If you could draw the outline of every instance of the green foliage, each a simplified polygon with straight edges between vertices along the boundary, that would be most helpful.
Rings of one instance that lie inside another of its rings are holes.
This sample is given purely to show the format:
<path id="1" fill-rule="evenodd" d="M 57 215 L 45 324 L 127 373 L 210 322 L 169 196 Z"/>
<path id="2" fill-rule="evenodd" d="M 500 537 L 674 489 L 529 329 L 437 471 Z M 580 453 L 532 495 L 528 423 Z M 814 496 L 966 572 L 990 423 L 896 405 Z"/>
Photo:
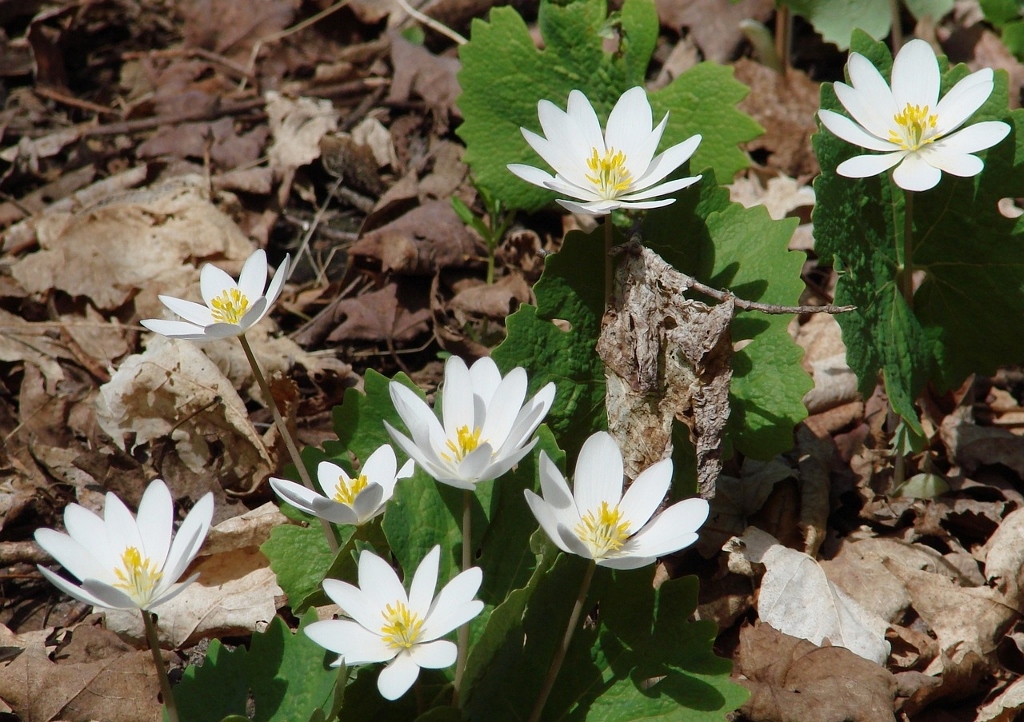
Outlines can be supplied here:
<path id="1" fill-rule="evenodd" d="M 653 0 L 626 0 L 621 12 L 608 18 L 605 0 L 570 0 L 566 2 L 541 2 L 539 24 L 546 48 L 538 51 L 521 16 L 509 7 L 493 7 L 489 22 L 473 20 L 471 41 L 460 49 L 462 68 L 458 78 L 463 91 L 458 102 L 465 121 L 457 131 L 468 146 L 464 157 L 480 184 L 512 207 L 534 210 L 553 200 L 552 192 L 517 179 L 505 167 L 510 163 L 544 164 L 522 138 L 521 126 L 540 131 L 536 103 L 544 98 L 564 108 L 570 90 L 581 89 L 604 120 L 620 95 L 631 87 L 642 84 L 658 35 L 658 20 Z M 662 142 L 663 149 L 698 133 L 706 134 L 693 159 L 694 168 L 713 167 L 720 177 L 730 178 L 749 163 L 736 145 L 752 139 L 763 131 L 753 120 L 733 107 L 746 93 L 746 88 L 732 78 L 732 69 L 704 63 L 676 78 L 669 86 L 649 96 L 657 115 L 672 111 Z M 602 45 L 609 36 L 619 38 L 615 52 L 606 52 Z"/>
<path id="2" fill-rule="evenodd" d="M 980 5 L 986 19 L 999 29 L 1003 43 L 1019 60 L 1024 58 L 1024 21 L 1022 17 L 1024 13 L 1024 4 L 1016 0 L 981 0 Z"/>
<path id="3" fill-rule="evenodd" d="M 858 29 L 877 39 L 885 38 L 890 32 L 892 19 L 891 0 L 781 0 L 782 4 L 790 7 L 792 11 L 808 20 L 826 41 L 833 43 L 843 50 L 850 47 L 852 34 Z M 917 19 L 928 16 L 937 21 L 952 9 L 955 0 L 902 0 L 904 4 Z"/>
<path id="4" fill-rule="evenodd" d="M 677 202 L 644 218 L 644 243 L 674 266 L 712 287 L 729 291 L 747 300 L 786 305 L 796 304 L 803 289 L 800 273 L 805 256 L 787 250 L 796 219 L 773 221 L 763 207 L 746 208 L 729 200 L 729 192 L 716 184 L 713 174 L 707 174 L 696 187 L 683 192 Z M 731 413 L 727 430 L 728 439 L 745 455 L 766 459 L 791 447 L 793 427 L 807 415 L 801 399 L 813 384 L 800 365 L 802 353 L 787 331 L 791 316 L 742 311 L 736 315 L 731 328 L 733 343 L 750 339 L 750 343 L 733 356 L 733 377 L 730 392 Z"/>
<path id="5" fill-rule="evenodd" d="M 306 609 L 312 601 L 319 599 L 320 582 L 325 578 L 334 558 L 325 538 L 320 523 L 314 519 L 305 526 L 286 524 L 272 528 L 270 537 L 259 549 L 269 559 L 271 569 L 276 573 L 278 583 L 287 596 L 294 612 L 299 613 Z M 353 527 L 345 527 L 345 540 L 353 532 Z"/>
<path id="6" fill-rule="evenodd" d="M 219 722 L 229 714 L 257 722 L 294 722 L 317 719 L 317 713 L 329 713 L 334 702 L 332 693 L 338 672 L 327 665 L 333 656 L 303 634 L 303 628 L 317 619 L 316 611 L 309 611 L 302 617 L 299 630 L 293 633 L 281 619 L 275 618 L 264 632 L 253 634 L 250 648 L 240 647 L 229 651 L 217 640 L 211 641 L 202 667 L 189 666 L 174 691 L 180 718 L 189 722 Z M 251 694 L 255 710 L 254 716 L 246 717 L 247 703 Z"/>
<path id="7" fill-rule="evenodd" d="M 991 373 L 1000 365 L 1019 362 L 1024 355 L 1024 337 L 1006 332 L 1005 319 L 1024 314 L 1024 223 L 1001 216 L 996 205 L 1001 198 L 1024 195 L 1024 141 L 1016 131 L 1024 119 L 1024 111 L 1007 112 L 1007 76 L 997 70 L 994 93 L 970 121 L 1001 119 L 1014 129 L 1006 140 L 985 152 L 985 171 L 973 178 L 959 178 L 945 174 L 936 188 L 916 194 L 913 207 L 913 265 L 925 276 L 914 297 L 913 310 L 904 301 L 898 284 L 903 261 L 904 193 L 885 175 L 864 179 L 841 178 L 834 172 L 840 161 L 864 152 L 823 131 L 812 138 L 823 171 L 815 183 L 817 202 L 813 215 L 817 250 L 824 259 L 833 258 L 840 273 L 835 302 L 857 305 L 857 312 L 839 315 L 850 364 L 858 376 L 862 393 L 870 395 L 880 371 L 892 405 L 916 434 L 922 433 L 912 403 L 930 380 L 942 389 L 958 386 L 969 373 Z M 861 35 L 854 38 L 854 49 L 871 59 L 886 77 L 892 62 L 886 48 Z M 942 88 L 944 93 L 969 72 L 962 64 L 944 73 Z M 830 84 L 822 87 L 822 107 L 843 112 Z"/>

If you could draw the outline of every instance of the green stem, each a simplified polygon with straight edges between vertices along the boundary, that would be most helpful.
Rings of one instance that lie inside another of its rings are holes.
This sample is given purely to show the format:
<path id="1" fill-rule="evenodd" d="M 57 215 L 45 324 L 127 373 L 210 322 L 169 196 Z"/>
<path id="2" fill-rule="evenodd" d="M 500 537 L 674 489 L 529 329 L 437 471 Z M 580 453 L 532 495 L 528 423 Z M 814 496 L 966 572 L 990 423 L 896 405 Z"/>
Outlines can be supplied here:
<path id="1" fill-rule="evenodd" d="M 473 492 L 469 490 L 464 490 L 463 499 L 462 540 L 461 571 L 469 569 L 472 563 L 472 544 L 471 527 Z M 466 667 L 469 643 L 469 627 L 467 623 L 458 628 L 457 635 L 457 654 L 456 669 L 454 681 L 453 706 L 458 706 L 459 691 Z"/>
<path id="2" fill-rule="evenodd" d="M 237 337 L 240 343 L 263 395 L 272 413 L 276 425 L 284 441 L 292 461 L 296 468 L 303 484 L 312 491 L 317 491 L 310 478 L 294 440 L 285 422 L 268 384 L 261 370 L 249 343 L 243 333 Z M 326 520 L 318 518 L 331 551 L 336 554 L 339 549 L 338 543 L 330 524 Z"/>
<path id="3" fill-rule="evenodd" d="M 903 251 L 903 268 L 901 280 L 901 288 L 903 297 L 909 308 L 913 310 L 914 283 L 913 278 L 914 267 L 913 262 L 913 217 L 914 191 L 904 190 L 905 199 L 904 218 Z"/>
<path id="4" fill-rule="evenodd" d="M 151 612 L 144 610 L 140 610 L 143 618 L 148 645 L 152 653 L 161 689 L 164 704 L 167 714 L 168 722 L 178 722 L 179 719 L 173 694 L 167 671 L 160 653 L 160 648 L 155 620 Z"/>
<path id="5" fill-rule="evenodd" d="M 580 617 L 596 568 L 596 562 L 590 561 L 581 584 L 580 590 L 573 607 L 561 645 L 557 650 L 544 681 L 542 688 L 529 719 L 529 722 L 539 722 L 543 710 L 566 655 Z"/>
<path id="6" fill-rule="evenodd" d="M 604 225 L 605 227 L 605 241 L 604 245 L 605 255 L 605 288 L 606 302 L 610 302 L 613 296 L 613 275 L 614 269 L 613 258 L 611 254 L 613 246 L 613 227 L 611 213 L 605 217 Z"/>

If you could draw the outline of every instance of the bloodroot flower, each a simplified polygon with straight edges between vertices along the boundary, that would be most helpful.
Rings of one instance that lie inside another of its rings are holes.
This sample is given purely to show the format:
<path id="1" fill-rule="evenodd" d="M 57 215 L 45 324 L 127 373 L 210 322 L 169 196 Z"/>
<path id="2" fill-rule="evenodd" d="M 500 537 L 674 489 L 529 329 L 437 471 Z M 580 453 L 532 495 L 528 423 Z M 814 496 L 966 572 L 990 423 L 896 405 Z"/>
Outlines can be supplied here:
<path id="1" fill-rule="evenodd" d="M 839 100 L 853 119 L 823 108 L 817 113 L 823 125 L 835 135 L 848 142 L 879 153 L 856 156 L 841 163 L 835 172 L 844 176 L 858 178 L 873 176 L 894 167 L 893 179 L 899 187 L 909 191 L 926 191 L 938 184 L 943 171 L 956 176 L 969 177 L 981 172 L 985 164 L 974 153 L 997 144 L 1010 132 L 1009 124 L 998 121 L 983 121 L 959 129 L 987 100 L 993 89 L 993 70 L 987 67 L 963 78 L 939 101 L 941 78 L 937 60 L 931 46 L 923 40 L 915 39 L 903 46 L 893 62 L 891 89 L 868 58 L 852 52 L 847 67 L 852 86 L 836 81 L 834 88 Z"/>
<path id="2" fill-rule="evenodd" d="M 457 575 L 434 597 L 440 558 L 440 546 L 435 546 L 417 567 L 408 595 L 392 567 L 378 556 L 365 550 L 360 554 L 358 566 L 358 587 L 335 579 L 324 579 L 324 591 L 351 618 L 313 622 L 304 631 L 317 644 L 341 655 L 333 666 L 389 662 L 378 678 L 378 689 L 383 697 L 393 701 L 402 696 L 418 678 L 420 668 L 445 668 L 456 662 L 457 650 L 455 643 L 439 638 L 474 618 L 483 610 L 483 602 L 474 599 L 482 580 L 480 568 L 471 568 Z"/>
<path id="3" fill-rule="evenodd" d="M 268 268 L 265 251 L 259 249 L 248 258 L 243 266 L 237 283 L 225 272 L 209 263 L 204 266 L 200 276 L 200 290 L 206 305 L 163 295 L 158 296 L 162 303 L 185 321 L 146 319 L 140 323 L 152 331 L 171 338 L 200 341 L 239 336 L 262 319 L 268 312 L 280 294 L 288 272 L 290 257 L 286 256 L 268 286 L 266 281 Z"/>
<path id="4" fill-rule="evenodd" d="M 148 610 L 173 598 L 199 576 L 193 575 L 179 584 L 175 583 L 197 554 L 209 530 L 214 508 L 213 495 L 209 492 L 199 500 L 183 521 L 177 533 L 173 534 L 173 502 L 164 481 L 155 480 L 146 489 L 138 509 L 138 518 L 134 517 L 116 495 L 107 492 L 103 519 L 78 504 L 68 504 L 63 517 L 68 534 L 49 529 L 38 529 L 35 533 L 36 542 L 82 584 L 76 585 L 44 567 L 38 567 L 43 575 L 63 592 L 84 603 L 107 608 Z"/>
<path id="5" fill-rule="evenodd" d="M 526 500 L 544 531 L 561 550 L 594 560 L 598 565 L 619 569 L 633 569 L 652 563 L 659 557 L 689 546 L 697 540 L 697 531 L 709 515 L 708 501 L 697 498 L 681 501 L 654 516 L 670 486 L 673 468 L 671 459 L 663 460 L 643 471 L 623 495 L 623 462 L 621 452 L 613 437 L 605 432 L 598 432 L 587 439 L 580 452 L 575 470 L 574 491 L 570 491 L 565 479 L 543 451 L 540 456 L 540 476 L 543 498 L 525 489 Z"/>
<path id="6" fill-rule="evenodd" d="M 615 104 L 603 133 L 596 113 L 587 97 L 579 90 L 570 91 L 566 112 L 544 99 L 538 103 L 539 120 L 545 135 L 541 136 L 525 128 L 521 130 L 527 142 L 555 171 L 555 176 L 529 165 L 511 164 L 507 166 L 510 171 L 525 181 L 583 201 L 557 200 L 559 204 L 574 212 L 595 215 L 605 215 L 618 208 L 650 209 L 674 203 L 674 198 L 657 198 L 687 187 L 700 180 L 701 175 L 659 183 L 693 155 L 701 140 L 701 135 L 696 135 L 654 156 L 668 121 L 668 114 L 652 130 L 652 110 L 643 87 L 634 87 L 624 93 Z"/>
<path id="7" fill-rule="evenodd" d="M 485 356 L 468 368 L 463 360 L 453 355 L 446 361 L 441 399 L 443 426 L 429 406 L 410 389 L 397 382 L 390 383 L 390 392 L 397 411 L 412 435 L 411 439 L 385 423 L 386 428 L 397 445 L 437 481 L 471 491 L 478 482 L 497 478 L 509 470 L 529 452 L 537 442 L 531 438 L 554 400 L 555 386 L 550 382 L 524 405 L 528 382 L 526 371 L 518 366 L 503 378 L 493 360 Z"/>
<path id="8" fill-rule="evenodd" d="M 270 484 L 279 497 L 305 512 L 336 524 L 351 525 L 360 525 L 373 519 L 385 510 L 387 501 L 391 498 L 398 479 L 410 477 L 414 469 L 414 462 L 410 459 L 399 471 L 394 450 L 388 445 L 382 445 L 367 458 L 357 477 L 352 478 L 339 465 L 323 460 L 318 466 L 317 480 L 324 494 L 319 494 L 291 481 L 272 477 Z"/>

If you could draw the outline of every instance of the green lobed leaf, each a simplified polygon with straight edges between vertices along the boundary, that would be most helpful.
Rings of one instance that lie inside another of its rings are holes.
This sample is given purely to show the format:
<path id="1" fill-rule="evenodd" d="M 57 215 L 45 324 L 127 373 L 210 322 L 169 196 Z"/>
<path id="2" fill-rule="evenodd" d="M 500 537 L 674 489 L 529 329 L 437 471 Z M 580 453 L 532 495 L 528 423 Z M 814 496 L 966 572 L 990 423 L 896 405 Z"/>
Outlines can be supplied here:
<path id="1" fill-rule="evenodd" d="M 654 0 L 626 0 L 618 17 L 608 18 L 605 0 L 570 0 L 566 2 L 541 2 L 538 21 L 546 48 L 538 51 L 521 16 L 512 8 L 494 7 L 489 22 L 473 20 L 470 42 L 460 48 L 461 69 L 458 80 L 463 90 L 458 102 L 465 121 L 456 131 L 468 146 L 464 158 L 471 167 L 479 184 L 513 207 L 534 211 L 554 199 L 553 192 L 524 182 L 507 171 L 508 163 L 524 163 L 541 167 L 545 165 L 523 139 L 520 127 L 540 131 L 536 103 L 544 98 L 564 108 L 571 89 L 582 90 L 604 120 L 623 91 L 643 83 L 659 30 Z M 746 87 L 732 78 L 732 69 L 702 64 L 676 78 L 669 86 L 651 95 L 652 106 L 659 113 L 670 111 L 670 121 L 661 142 L 661 150 L 700 132 L 705 136 L 693 159 L 694 168 L 712 166 L 720 177 L 730 178 L 749 163 L 737 145 L 753 139 L 764 130 L 734 106 L 746 93 Z M 615 52 L 606 52 L 603 47 L 608 31 L 615 31 L 619 42 Z"/>
<path id="2" fill-rule="evenodd" d="M 310 719 L 316 709 L 330 711 L 337 671 L 329 667 L 327 657 L 334 657 L 303 634 L 304 627 L 318 619 L 315 611 L 310 610 L 301 618 L 299 630 L 293 633 L 280 618 L 274 618 L 264 632 L 254 634 L 249 649 L 242 647 L 229 651 L 217 640 L 211 641 L 203 666 L 189 666 L 174 691 L 180 718 L 189 722 L 219 722 L 229 715 L 238 715 L 256 722 L 293 722 Z M 254 716 L 247 716 L 247 705 L 250 695 L 255 709 Z"/>
<path id="3" fill-rule="evenodd" d="M 787 249 L 797 219 L 772 220 L 763 207 L 746 208 L 729 200 L 729 191 L 718 186 L 712 173 L 706 173 L 698 185 L 681 193 L 676 203 L 647 215 L 643 225 L 644 243 L 675 267 L 712 287 L 729 291 L 747 300 L 784 305 L 796 305 L 804 286 L 800 276 L 804 255 Z M 733 343 L 749 340 L 748 344 L 734 355 L 727 439 L 746 455 L 766 459 L 792 447 L 792 428 L 807 415 L 801 398 L 812 386 L 812 381 L 800 365 L 802 351 L 787 332 L 791 316 L 738 312 L 731 327 Z"/>
<path id="4" fill-rule="evenodd" d="M 578 232 L 567 233 L 561 251 L 546 258 L 544 272 L 534 287 L 538 306 L 523 305 L 506 319 L 507 339 L 491 353 L 500 368 L 526 367 L 529 375 L 529 393 L 533 394 L 549 382 L 556 383 L 556 395 L 546 421 L 564 449 L 578 450 L 588 435 L 606 427 L 604 403 L 605 386 L 603 365 L 595 350 L 604 308 L 604 291 L 603 232 L 600 228 L 588 235 Z M 569 323 L 569 330 L 562 330 L 553 323 L 556 318 Z"/>
<path id="5" fill-rule="evenodd" d="M 1007 112 L 1007 75 L 997 70 L 993 94 L 970 121 L 1000 119 L 1012 125 L 1009 137 L 983 154 L 987 166 L 975 178 L 958 178 L 945 174 L 936 188 L 915 194 L 913 209 L 913 268 L 925 277 L 915 293 L 913 311 L 905 303 L 898 285 L 903 261 L 904 194 L 886 175 L 857 180 L 836 175 L 835 168 L 845 159 L 865 152 L 822 130 L 812 138 L 823 172 L 815 182 L 817 202 L 813 215 L 817 250 L 825 261 L 832 257 L 840 272 L 835 301 L 858 305 L 858 311 L 838 316 L 851 366 L 858 376 L 862 393 L 870 394 L 880 371 L 892 404 L 917 434 L 922 433 L 912 403 L 930 379 L 943 389 L 958 386 L 969 373 L 991 373 L 1000 365 L 1019 362 L 1024 355 L 1024 341 L 1019 334 L 1006 333 L 1004 319 L 1024 312 L 1024 222 L 1003 217 L 996 208 L 1000 199 L 1024 194 L 1024 141 L 1017 130 L 1024 121 L 1024 111 Z M 858 35 L 853 48 L 868 57 L 885 77 L 891 71 L 891 58 L 885 46 Z M 969 72 L 962 64 L 943 74 L 943 94 Z M 822 86 L 822 106 L 844 113 L 830 84 Z"/>
<path id="6" fill-rule="evenodd" d="M 331 566 L 335 556 L 328 546 L 319 522 L 314 519 L 306 525 L 285 524 L 273 528 L 269 539 L 259 548 L 267 558 L 276 576 L 278 584 L 288 597 L 294 613 L 302 613 L 312 601 L 320 600 L 320 585 Z M 342 527 L 342 546 L 353 531 L 354 527 Z"/>
<path id="7" fill-rule="evenodd" d="M 792 11 L 809 21 L 825 41 L 833 43 L 842 50 L 849 48 L 852 34 L 858 29 L 865 32 L 872 37 L 880 39 L 888 35 L 891 27 L 891 0 L 782 0 Z"/>

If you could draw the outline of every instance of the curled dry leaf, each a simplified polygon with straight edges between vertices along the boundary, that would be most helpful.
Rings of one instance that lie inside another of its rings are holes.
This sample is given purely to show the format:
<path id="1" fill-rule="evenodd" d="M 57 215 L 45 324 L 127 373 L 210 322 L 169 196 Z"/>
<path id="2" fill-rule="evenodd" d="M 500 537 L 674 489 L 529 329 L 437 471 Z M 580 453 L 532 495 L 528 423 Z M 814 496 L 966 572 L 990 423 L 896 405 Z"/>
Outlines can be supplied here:
<path id="1" fill-rule="evenodd" d="M 812 557 L 780 545 L 771 535 L 751 526 L 741 536 L 732 540 L 725 548 L 730 554 L 730 569 L 740 570 L 753 564 L 763 564 L 766 570 L 762 579 L 757 607 L 761 621 L 787 634 L 819 644 L 826 640 L 835 646 L 845 647 L 860 656 L 878 664 L 884 664 L 889 654 L 889 644 L 885 639 L 886 621 L 862 606 L 827 578 L 823 569 Z"/>
<path id="2" fill-rule="evenodd" d="M 1004 518 L 985 546 L 985 561 L 984 574 L 987 581 L 998 591 L 1002 593 L 1007 604 L 1017 609 L 1024 609 L 1024 509 L 1018 509 Z"/>
<path id="3" fill-rule="evenodd" d="M 276 91 L 266 91 L 267 112 L 273 141 L 269 151 L 270 166 L 279 172 L 290 171 L 312 162 L 321 156 L 320 141 L 326 134 L 337 130 L 339 113 L 333 106 L 330 100 L 307 98 L 289 99 Z"/>
<path id="4" fill-rule="evenodd" d="M 994 699 L 980 708 L 978 712 L 977 722 L 1012 722 L 1018 719 L 1020 712 L 1024 710 L 1024 677 L 1020 677 L 1013 682 Z"/>
<path id="5" fill-rule="evenodd" d="M 897 687 L 895 677 L 884 668 L 863 659 L 841 647 L 818 647 L 807 641 L 784 634 L 765 624 L 741 628 L 736 672 L 743 676 L 740 681 L 752 694 L 741 710 L 752 722 L 790 722 L 794 720 L 813 720 L 817 722 L 893 722 L 893 703 Z"/>

